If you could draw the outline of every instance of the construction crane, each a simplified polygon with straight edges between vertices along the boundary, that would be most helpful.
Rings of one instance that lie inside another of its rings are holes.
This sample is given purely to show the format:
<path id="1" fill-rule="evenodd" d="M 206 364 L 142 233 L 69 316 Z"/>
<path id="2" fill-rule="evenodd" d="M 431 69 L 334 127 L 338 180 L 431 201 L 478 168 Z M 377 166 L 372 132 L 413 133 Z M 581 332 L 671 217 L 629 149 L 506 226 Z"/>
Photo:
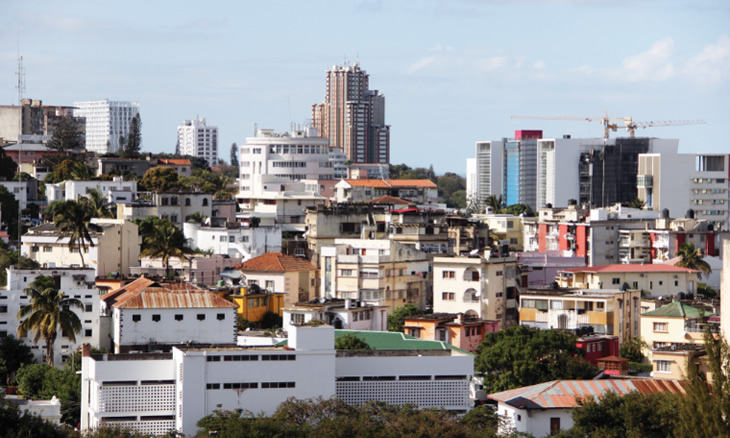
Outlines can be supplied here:
<path id="1" fill-rule="evenodd" d="M 633 121 L 631 117 L 610 118 L 606 112 L 605 116 L 599 117 L 554 116 L 526 116 L 512 115 L 512 119 L 556 120 L 580 120 L 592 122 L 599 121 L 604 129 L 604 141 L 608 139 L 610 130 L 615 132 L 619 129 L 626 129 L 629 133 L 629 138 L 634 138 L 636 128 L 645 128 L 657 126 L 676 126 L 700 124 L 705 124 L 706 122 L 702 120 L 655 121 L 639 122 Z"/>

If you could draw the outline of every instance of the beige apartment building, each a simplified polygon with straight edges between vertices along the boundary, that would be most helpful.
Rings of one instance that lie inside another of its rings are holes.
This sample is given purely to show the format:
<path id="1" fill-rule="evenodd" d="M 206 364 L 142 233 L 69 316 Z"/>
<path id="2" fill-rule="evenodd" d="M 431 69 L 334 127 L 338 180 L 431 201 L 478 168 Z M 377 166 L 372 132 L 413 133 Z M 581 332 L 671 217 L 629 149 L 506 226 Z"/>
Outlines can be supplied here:
<path id="1" fill-rule="evenodd" d="M 625 288 L 646 291 L 649 296 L 677 296 L 680 292 L 694 293 L 699 271 L 667 264 L 611 264 L 607 265 L 566 269 L 559 272 L 559 276 L 556 280 L 560 287 L 571 288 L 602 289 L 618 289 Z"/>

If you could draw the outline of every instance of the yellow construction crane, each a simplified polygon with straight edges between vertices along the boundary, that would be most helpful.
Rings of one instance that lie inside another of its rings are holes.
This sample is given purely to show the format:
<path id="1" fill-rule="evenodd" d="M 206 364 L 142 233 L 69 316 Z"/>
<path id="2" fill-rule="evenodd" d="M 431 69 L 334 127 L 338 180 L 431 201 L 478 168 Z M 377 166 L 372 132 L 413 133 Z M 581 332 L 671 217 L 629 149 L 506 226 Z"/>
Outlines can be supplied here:
<path id="1" fill-rule="evenodd" d="M 599 121 L 604 129 L 604 140 L 609 139 L 609 131 L 616 131 L 620 128 L 625 129 L 629 132 L 629 138 L 634 138 L 636 128 L 645 128 L 657 126 L 675 126 L 699 124 L 705 124 L 706 122 L 702 120 L 663 121 L 634 122 L 631 117 L 610 118 L 606 112 L 605 116 L 599 117 L 554 116 L 526 116 L 512 115 L 512 119 L 556 120 L 582 120 L 592 122 Z"/>

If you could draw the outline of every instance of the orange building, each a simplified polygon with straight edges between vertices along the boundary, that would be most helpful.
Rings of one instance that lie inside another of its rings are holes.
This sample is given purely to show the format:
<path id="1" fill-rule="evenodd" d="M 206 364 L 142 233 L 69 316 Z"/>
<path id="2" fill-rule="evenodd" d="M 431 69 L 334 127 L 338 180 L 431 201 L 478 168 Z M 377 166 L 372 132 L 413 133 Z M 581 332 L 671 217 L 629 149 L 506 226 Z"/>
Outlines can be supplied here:
<path id="1" fill-rule="evenodd" d="M 405 333 L 416 338 L 427 340 L 443 341 L 463 350 L 474 352 L 487 333 L 499 331 L 499 321 L 492 321 L 466 317 L 462 314 L 444 313 L 437 313 L 404 318 L 404 325 Z"/>

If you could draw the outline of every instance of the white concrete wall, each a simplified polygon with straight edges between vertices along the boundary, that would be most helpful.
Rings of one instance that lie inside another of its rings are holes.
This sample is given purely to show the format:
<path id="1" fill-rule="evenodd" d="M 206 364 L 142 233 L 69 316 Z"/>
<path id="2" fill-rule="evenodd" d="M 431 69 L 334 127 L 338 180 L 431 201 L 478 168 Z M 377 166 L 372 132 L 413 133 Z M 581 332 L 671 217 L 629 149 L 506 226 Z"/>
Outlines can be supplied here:
<path id="1" fill-rule="evenodd" d="M 505 418 L 509 422 L 499 430 L 504 433 L 508 433 L 512 427 L 516 432 L 523 433 L 539 438 L 545 437 L 550 435 L 550 418 L 559 418 L 561 431 L 569 429 L 573 426 L 572 414 L 572 410 L 568 409 L 527 410 L 519 409 L 503 403 L 499 403 L 497 413 Z"/>

